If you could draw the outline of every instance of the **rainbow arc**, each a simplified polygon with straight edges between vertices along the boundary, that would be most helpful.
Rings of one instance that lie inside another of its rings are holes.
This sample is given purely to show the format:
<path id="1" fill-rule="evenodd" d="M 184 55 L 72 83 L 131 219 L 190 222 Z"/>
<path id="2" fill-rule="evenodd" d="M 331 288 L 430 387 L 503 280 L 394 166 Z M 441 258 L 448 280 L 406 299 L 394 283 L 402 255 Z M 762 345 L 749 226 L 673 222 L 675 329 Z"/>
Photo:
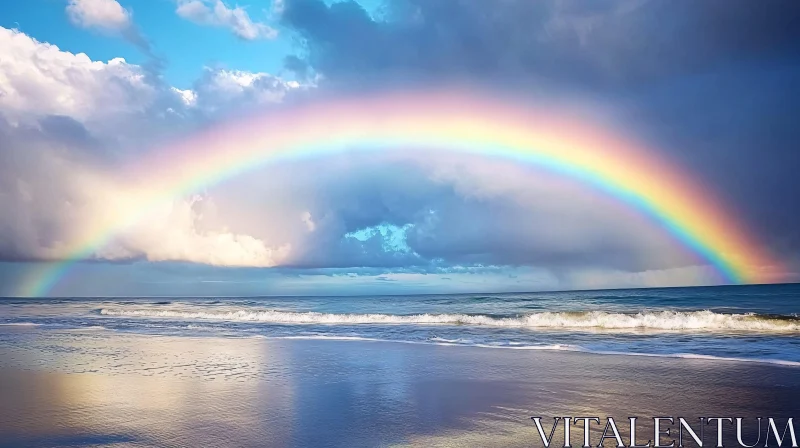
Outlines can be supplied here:
<path id="1" fill-rule="evenodd" d="M 150 194 L 142 194 L 135 206 L 112 219 L 101 221 L 68 244 L 68 257 L 30 278 L 20 293 L 29 296 L 47 295 L 78 261 L 91 257 L 116 237 L 161 204 L 203 189 L 245 172 L 279 160 L 318 157 L 356 148 L 366 151 L 384 151 L 423 148 L 446 152 L 456 158 L 463 154 L 502 158 L 536 166 L 573 179 L 610 196 L 642 213 L 717 270 L 726 283 L 759 283 L 769 281 L 763 268 L 779 265 L 750 238 L 716 199 L 689 176 L 648 148 L 576 120 L 560 120 L 549 113 L 474 93 L 421 91 L 379 95 L 346 100 L 335 100 L 264 114 L 213 128 L 144 157 L 131 169 L 134 176 L 148 180 Z"/>

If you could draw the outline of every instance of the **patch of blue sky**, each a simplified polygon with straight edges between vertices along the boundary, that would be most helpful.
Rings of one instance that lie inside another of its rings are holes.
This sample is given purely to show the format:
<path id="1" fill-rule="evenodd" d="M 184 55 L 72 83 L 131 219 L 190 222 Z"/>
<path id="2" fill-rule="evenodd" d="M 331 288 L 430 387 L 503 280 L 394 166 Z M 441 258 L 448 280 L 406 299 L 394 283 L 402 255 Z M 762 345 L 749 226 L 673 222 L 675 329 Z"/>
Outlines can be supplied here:
<path id="1" fill-rule="evenodd" d="M 385 252 L 394 252 L 409 253 L 413 252 L 407 243 L 407 232 L 415 226 L 412 224 L 406 224 L 402 227 L 386 223 L 382 223 L 377 225 L 364 228 L 345 234 L 345 238 L 352 238 L 363 242 L 378 236 L 382 239 L 382 246 Z"/>
<path id="2" fill-rule="evenodd" d="M 386 10 L 386 0 L 360 0 L 356 2 L 369 14 L 369 16 L 374 20 L 379 21 L 383 16 Z M 349 0 L 324 0 L 324 3 L 329 6 L 333 4 Z"/>
<path id="3" fill-rule="evenodd" d="M 238 38 L 228 28 L 200 25 L 179 17 L 176 12 L 176 2 L 172 0 L 120 0 L 121 5 L 132 13 L 133 22 L 151 46 L 154 54 L 163 59 L 162 75 L 170 85 L 183 89 L 190 88 L 201 75 L 204 67 L 216 67 L 243 71 L 282 74 L 284 57 L 301 52 L 301 46 L 289 31 L 281 28 L 270 9 L 272 2 L 254 1 L 238 1 L 227 5 L 244 7 L 254 22 L 261 22 L 280 31 L 276 38 L 248 41 Z M 150 57 L 125 39 L 95 30 L 76 27 L 68 20 L 65 0 L 0 1 L 0 26 L 17 29 L 42 42 L 47 42 L 73 53 L 85 53 L 93 60 L 105 61 L 120 57 L 131 63 L 144 65 Z"/>
<path id="4" fill-rule="evenodd" d="M 204 67 L 217 67 L 235 70 L 281 74 L 285 56 L 299 52 L 300 48 L 288 31 L 280 27 L 270 12 L 270 2 L 240 1 L 227 5 L 244 7 L 254 22 L 261 22 L 278 30 L 278 36 L 273 39 L 262 39 L 247 41 L 235 36 L 229 28 L 200 25 L 179 17 L 175 11 L 176 7 L 174 1 L 128 0 L 134 13 L 134 20 L 148 39 L 153 43 L 155 53 L 165 57 L 166 65 L 163 70 L 164 76 L 173 86 L 183 89 L 192 87 L 192 83 L 201 75 Z"/>

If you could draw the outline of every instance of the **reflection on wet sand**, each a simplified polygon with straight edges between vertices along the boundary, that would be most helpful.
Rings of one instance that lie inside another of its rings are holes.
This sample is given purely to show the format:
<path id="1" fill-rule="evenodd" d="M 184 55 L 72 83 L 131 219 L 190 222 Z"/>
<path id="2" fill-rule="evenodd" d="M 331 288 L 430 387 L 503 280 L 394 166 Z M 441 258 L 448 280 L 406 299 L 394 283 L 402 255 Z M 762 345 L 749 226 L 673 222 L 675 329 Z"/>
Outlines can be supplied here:
<path id="1" fill-rule="evenodd" d="M 62 332 L 29 330 L 24 344 L 0 337 L 0 446 L 203 446 L 338 447 L 403 446 L 438 447 L 471 446 L 491 447 L 542 446 L 530 416 L 543 416 L 549 425 L 553 416 L 613 416 L 624 423 L 628 417 L 725 415 L 748 416 L 790 416 L 800 411 L 800 368 L 701 360 L 667 359 L 363 342 L 145 336 L 110 332 Z M 576 426 L 573 438 L 580 440 L 583 430 Z M 597 439 L 602 428 L 593 427 L 593 441 Z M 641 434 L 653 433 L 645 422 Z"/>
<path id="2" fill-rule="evenodd" d="M 105 340 L 106 348 L 117 355 L 110 357 L 99 355 L 107 350 L 96 350 L 100 341 L 92 336 L 84 341 L 84 350 L 63 349 L 61 354 L 68 359 L 49 359 L 56 365 L 72 364 L 72 368 L 93 373 L 66 373 L 42 370 L 26 371 L 20 369 L 21 359 L 17 356 L 17 368 L 1 370 L 0 393 L 4 398 L 0 411 L 0 446 L 79 446 L 101 444 L 148 446 L 255 446 L 264 440 L 271 440 L 280 445 L 288 445 L 292 426 L 286 409 L 291 407 L 292 390 L 285 375 L 275 375 L 272 382 L 253 381 L 255 364 L 268 370 L 281 364 L 279 352 L 271 352 L 265 345 L 243 340 L 133 337 L 120 336 Z M 49 344 L 43 347 L 45 353 L 28 353 L 33 360 L 47 359 L 55 350 Z M 0 354 L 0 361 L 8 359 L 7 354 Z M 130 373 L 121 373 L 126 367 Z"/>

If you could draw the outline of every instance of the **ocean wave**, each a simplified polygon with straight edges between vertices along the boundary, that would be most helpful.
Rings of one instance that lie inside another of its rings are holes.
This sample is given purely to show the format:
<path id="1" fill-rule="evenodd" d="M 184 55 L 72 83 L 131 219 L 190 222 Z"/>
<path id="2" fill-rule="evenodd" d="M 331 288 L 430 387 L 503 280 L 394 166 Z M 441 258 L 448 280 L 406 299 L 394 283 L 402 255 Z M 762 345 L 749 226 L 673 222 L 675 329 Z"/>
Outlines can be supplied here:
<path id="1" fill-rule="evenodd" d="M 102 316 L 136 318 L 163 318 L 175 320 L 201 320 L 243 322 L 256 322 L 280 324 L 312 324 L 345 325 L 359 324 L 450 325 L 545 329 L 627 331 L 635 330 L 668 331 L 753 332 L 767 332 L 800 333 L 800 319 L 795 317 L 752 314 L 728 314 L 709 311 L 657 311 L 626 314 L 598 311 L 576 312 L 543 312 L 511 317 L 496 317 L 484 315 L 452 314 L 427 314 L 405 315 L 381 314 L 344 314 L 309 312 L 295 312 L 275 310 L 249 310 L 245 309 L 230 311 L 202 310 L 185 310 L 104 308 L 99 311 Z"/>

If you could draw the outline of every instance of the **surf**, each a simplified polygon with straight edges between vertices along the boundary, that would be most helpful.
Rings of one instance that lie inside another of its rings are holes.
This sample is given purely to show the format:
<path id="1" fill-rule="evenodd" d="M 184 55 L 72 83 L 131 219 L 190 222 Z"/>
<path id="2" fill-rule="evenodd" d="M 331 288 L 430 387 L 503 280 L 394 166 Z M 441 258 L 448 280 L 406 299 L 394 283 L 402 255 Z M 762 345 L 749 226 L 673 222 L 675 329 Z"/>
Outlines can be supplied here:
<path id="1" fill-rule="evenodd" d="M 629 331 L 633 330 L 654 331 L 729 332 L 770 333 L 800 333 L 800 317 L 778 315 L 762 315 L 751 313 L 735 314 L 719 313 L 708 310 L 696 311 L 643 311 L 630 313 L 595 311 L 559 312 L 539 312 L 507 317 L 499 317 L 483 314 L 471 314 L 451 313 L 440 314 L 426 313 L 414 315 L 304 312 L 264 309 L 212 310 L 132 308 L 103 308 L 98 311 L 101 316 L 145 319 L 202 320 L 225 322 L 250 322 L 272 324 L 368 325 L 449 325 L 475 327 L 493 327 L 531 329 Z"/>

